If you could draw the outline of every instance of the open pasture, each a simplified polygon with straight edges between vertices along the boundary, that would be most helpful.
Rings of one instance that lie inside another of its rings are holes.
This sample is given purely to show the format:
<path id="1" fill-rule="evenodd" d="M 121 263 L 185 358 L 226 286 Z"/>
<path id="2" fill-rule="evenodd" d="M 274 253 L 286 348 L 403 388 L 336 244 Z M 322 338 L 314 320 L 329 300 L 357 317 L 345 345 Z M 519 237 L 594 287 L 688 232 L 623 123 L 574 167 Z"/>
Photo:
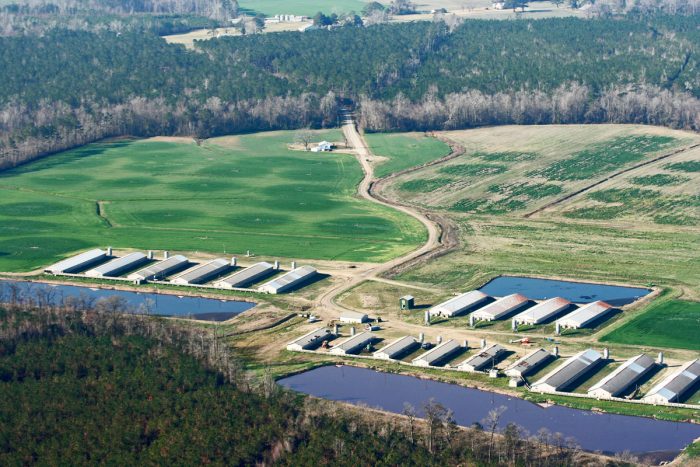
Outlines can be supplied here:
<path id="1" fill-rule="evenodd" d="M 651 305 L 643 312 L 628 322 L 612 331 L 601 338 L 602 341 L 624 344 L 631 344 L 660 347 L 677 348 L 692 350 L 700 350 L 700 340 L 697 333 L 700 329 L 700 302 L 696 302 L 673 299 L 661 299 Z"/>
<path id="2" fill-rule="evenodd" d="M 379 178 L 395 173 L 408 168 L 418 166 L 449 154 L 450 150 L 449 146 L 436 138 L 427 136 L 423 133 L 371 133 L 365 135 L 365 139 L 372 153 L 387 159 L 375 166 L 375 176 Z"/>
<path id="3" fill-rule="evenodd" d="M 359 13 L 367 2 L 360 0 L 240 0 L 239 4 L 243 12 L 254 13 L 262 13 L 268 16 L 273 16 L 277 14 L 287 14 L 313 16 L 320 11 L 327 14 L 335 13 L 337 14 L 346 13 L 352 11 Z"/>
<path id="4" fill-rule="evenodd" d="M 556 125 L 552 126 L 512 126 L 445 132 L 445 136 L 465 146 L 465 154 L 448 162 L 400 177 L 386 189 L 386 194 L 424 206 L 461 213 L 496 215 L 513 214 L 522 215 L 619 171 L 700 140 L 696 134 L 653 127 L 634 125 Z M 673 172 L 663 168 L 671 160 L 666 160 L 629 173 L 629 183 L 644 184 L 644 189 L 661 183 L 675 194 L 662 202 L 667 214 L 673 214 L 673 206 L 686 203 L 691 209 L 697 201 L 692 190 L 698 185 L 691 173 Z M 614 209 L 602 215 L 615 216 L 620 209 Z M 694 155 L 682 153 L 676 157 L 680 160 Z M 639 205 L 637 210 L 633 205 L 630 214 L 647 207 Z M 586 213 L 567 217 L 583 218 Z M 549 210 L 540 216 L 550 216 Z"/>
<path id="5" fill-rule="evenodd" d="M 273 132 L 208 140 L 200 145 L 161 141 L 124 141 L 96 144 L 59 154 L 0 175 L 0 271 L 18 271 L 38 268 L 74 251 L 96 246 L 202 251 L 220 254 L 242 254 L 248 250 L 261 255 L 288 257 L 380 262 L 409 251 L 424 241 L 425 232 L 418 222 L 402 214 L 357 198 L 356 187 L 363 174 L 357 161 L 348 154 L 290 151 L 287 146 L 293 139 L 293 132 Z M 318 139 L 340 140 L 340 132 L 328 131 L 318 133 Z"/>

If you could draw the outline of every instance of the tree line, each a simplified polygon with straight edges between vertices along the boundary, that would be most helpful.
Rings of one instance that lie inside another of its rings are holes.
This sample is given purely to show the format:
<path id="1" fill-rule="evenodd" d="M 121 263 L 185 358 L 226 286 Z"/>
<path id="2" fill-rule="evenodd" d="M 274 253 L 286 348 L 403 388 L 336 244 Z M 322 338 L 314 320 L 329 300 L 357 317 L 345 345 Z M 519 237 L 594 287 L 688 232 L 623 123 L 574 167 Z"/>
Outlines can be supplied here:
<path id="1" fill-rule="evenodd" d="M 514 423 L 500 429 L 502 409 L 496 409 L 469 431 L 457 427 L 451 412 L 437 401 L 429 400 L 419 409 L 425 419 L 418 419 L 418 409 L 406 405 L 403 418 L 343 408 L 337 404 L 304 398 L 278 387 L 268 370 L 256 375 L 246 370 L 246 363 L 216 330 L 151 316 L 135 312 L 119 297 L 97 300 L 84 296 L 57 300 L 51 288 L 39 287 L 27 292 L 0 282 L 0 417 L 0 462 L 6 465 L 112 463 L 123 465 L 175 463 L 179 464 L 212 463 L 219 465 L 309 465 L 321 462 L 343 465 L 512 465 L 533 466 L 588 465 L 618 465 L 628 458 L 610 462 L 580 451 L 573 441 L 545 430 L 529 435 Z"/>
<path id="2" fill-rule="evenodd" d="M 443 21 L 338 29 L 223 38 L 198 42 L 195 51 L 168 44 L 154 34 L 135 32 L 53 30 L 41 36 L 0 37 L 0 165 L 7 167 L 42 155 L 111 136 L 183 135 L 198 137 L 263 130 L 335 125 L 335 111 L 340 102 L 354 101 L 360 108 L 363 126 L 373 131 L 453 128 L 510 123 L 580 123 L 599 122 L 646 123 L 699 130 L 700 66 L 695 51 L 700 47 L 700 34 L 692 17 L 664 16 L 650 19 L 552 19 L 532 21 L 470 21 L 451 26 Z"/>

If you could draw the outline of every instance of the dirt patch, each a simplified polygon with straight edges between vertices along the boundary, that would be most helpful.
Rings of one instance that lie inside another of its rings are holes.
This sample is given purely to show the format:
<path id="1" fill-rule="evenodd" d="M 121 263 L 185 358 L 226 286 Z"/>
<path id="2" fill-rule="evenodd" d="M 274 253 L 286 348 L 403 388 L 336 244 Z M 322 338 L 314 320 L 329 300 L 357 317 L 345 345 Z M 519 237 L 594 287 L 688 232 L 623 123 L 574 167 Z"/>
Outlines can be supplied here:
<path id="1" fill-rule="evenodd" d="M 165 136 L 164 136 L 158 136 L 149 138 L 142 140 L 145 142 L 166 142 L 184 144 L 194 144 L 196 143 L 194 139 L 190 137 Z"/>

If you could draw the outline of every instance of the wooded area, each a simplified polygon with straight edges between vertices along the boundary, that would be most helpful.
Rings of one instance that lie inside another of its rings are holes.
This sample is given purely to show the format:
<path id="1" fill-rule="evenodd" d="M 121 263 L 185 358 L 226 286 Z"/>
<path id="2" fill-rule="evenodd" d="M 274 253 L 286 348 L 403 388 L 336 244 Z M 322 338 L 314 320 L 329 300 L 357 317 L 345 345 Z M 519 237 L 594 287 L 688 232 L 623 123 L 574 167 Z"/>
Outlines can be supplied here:
<path id="1" fill-rule="evenodd" d="M 42 36 L 0 37 L 0 167 L 13 166 L 31 158 L 111 136 L 183 135 L 201 137 L 240 132 L 335 125 L 340 99 L 349 99 L 360 105 L 361 124 L 370 130 L 422 130 L 513 123 L 585 123 L 590 122 L 645 123 L 700 130 L 700 66 L 692 51 L 700 47 L 700 34 L 692 17 L 670 16 L 650 19 L 552 19 L 532 21 L 468 21 L 453 30 L 441 21 L 290 33 L 221 38 L 199 43 L 196 51 L 169 44 L 153 34 L 53 30 Z"/>
<path id="2" fill-rule="evenodd" d="M 266 374 L 258 378 L 245 370 L 245 363 L 213 331 L 160 318 L 134 314 L 117 298 L 96 302 L 86 299 L 71 299 L 54 306 L 50 291 L 24 296 L 11 286 L 0 285 L 0 318 L 3 324 L 0 334 L 0 460 L 3 465 L 111 463 L 122 465 L 153 463 L 243 465 L 263 464 L 308 465 L 322 461 L 336 465 L 460 465 L 475 463 L 497 465 L 550 466 L 584 462 L 588 465 L 604 465 L 593 456 L 579 451 L 571 440 L 544 431 L 530 435 L 509 424 L 502 436 L 494 435 L 501 415 L 496 411 L 474 430 L 464 431 L 456 426 L 450 412 L 436 401 L 425 401 L 426 422 L 417 420 L 415 408 L 406 407 L 404 421 L 358 410 L 344 409 L 334 403 L 308 399 L 282 389 Z"/>

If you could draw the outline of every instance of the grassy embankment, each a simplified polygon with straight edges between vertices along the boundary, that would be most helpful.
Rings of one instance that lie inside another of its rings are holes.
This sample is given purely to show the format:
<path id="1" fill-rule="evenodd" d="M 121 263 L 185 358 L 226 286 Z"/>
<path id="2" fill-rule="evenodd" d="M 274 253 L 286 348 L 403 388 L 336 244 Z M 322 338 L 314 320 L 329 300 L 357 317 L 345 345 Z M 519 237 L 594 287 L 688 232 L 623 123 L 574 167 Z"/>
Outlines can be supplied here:
<path id="1" fill-rule="evenodd" d="M 101 246 L 240 254 L 249 250 L 260 255 L 287 257 L 381 262 L 409 251 L 425 240 L 425 232 L 418 222 L 404 215 L 356 198 L 356 186 L 362 176 L 361 169 L 351 155 L 337 153 L 319 154 L 288 150 L 286 146 L 293 138 L 292 132 L 274 132 L 207 140 L 201 146 L 170 141 L 124 141 L 96 144 L 50 157 L 0 175 L 0 270 L 20 271 L 38 268 L 75 251 Z M 338 131 L 319 132 L 318 139 L 341 139 Z"/>

